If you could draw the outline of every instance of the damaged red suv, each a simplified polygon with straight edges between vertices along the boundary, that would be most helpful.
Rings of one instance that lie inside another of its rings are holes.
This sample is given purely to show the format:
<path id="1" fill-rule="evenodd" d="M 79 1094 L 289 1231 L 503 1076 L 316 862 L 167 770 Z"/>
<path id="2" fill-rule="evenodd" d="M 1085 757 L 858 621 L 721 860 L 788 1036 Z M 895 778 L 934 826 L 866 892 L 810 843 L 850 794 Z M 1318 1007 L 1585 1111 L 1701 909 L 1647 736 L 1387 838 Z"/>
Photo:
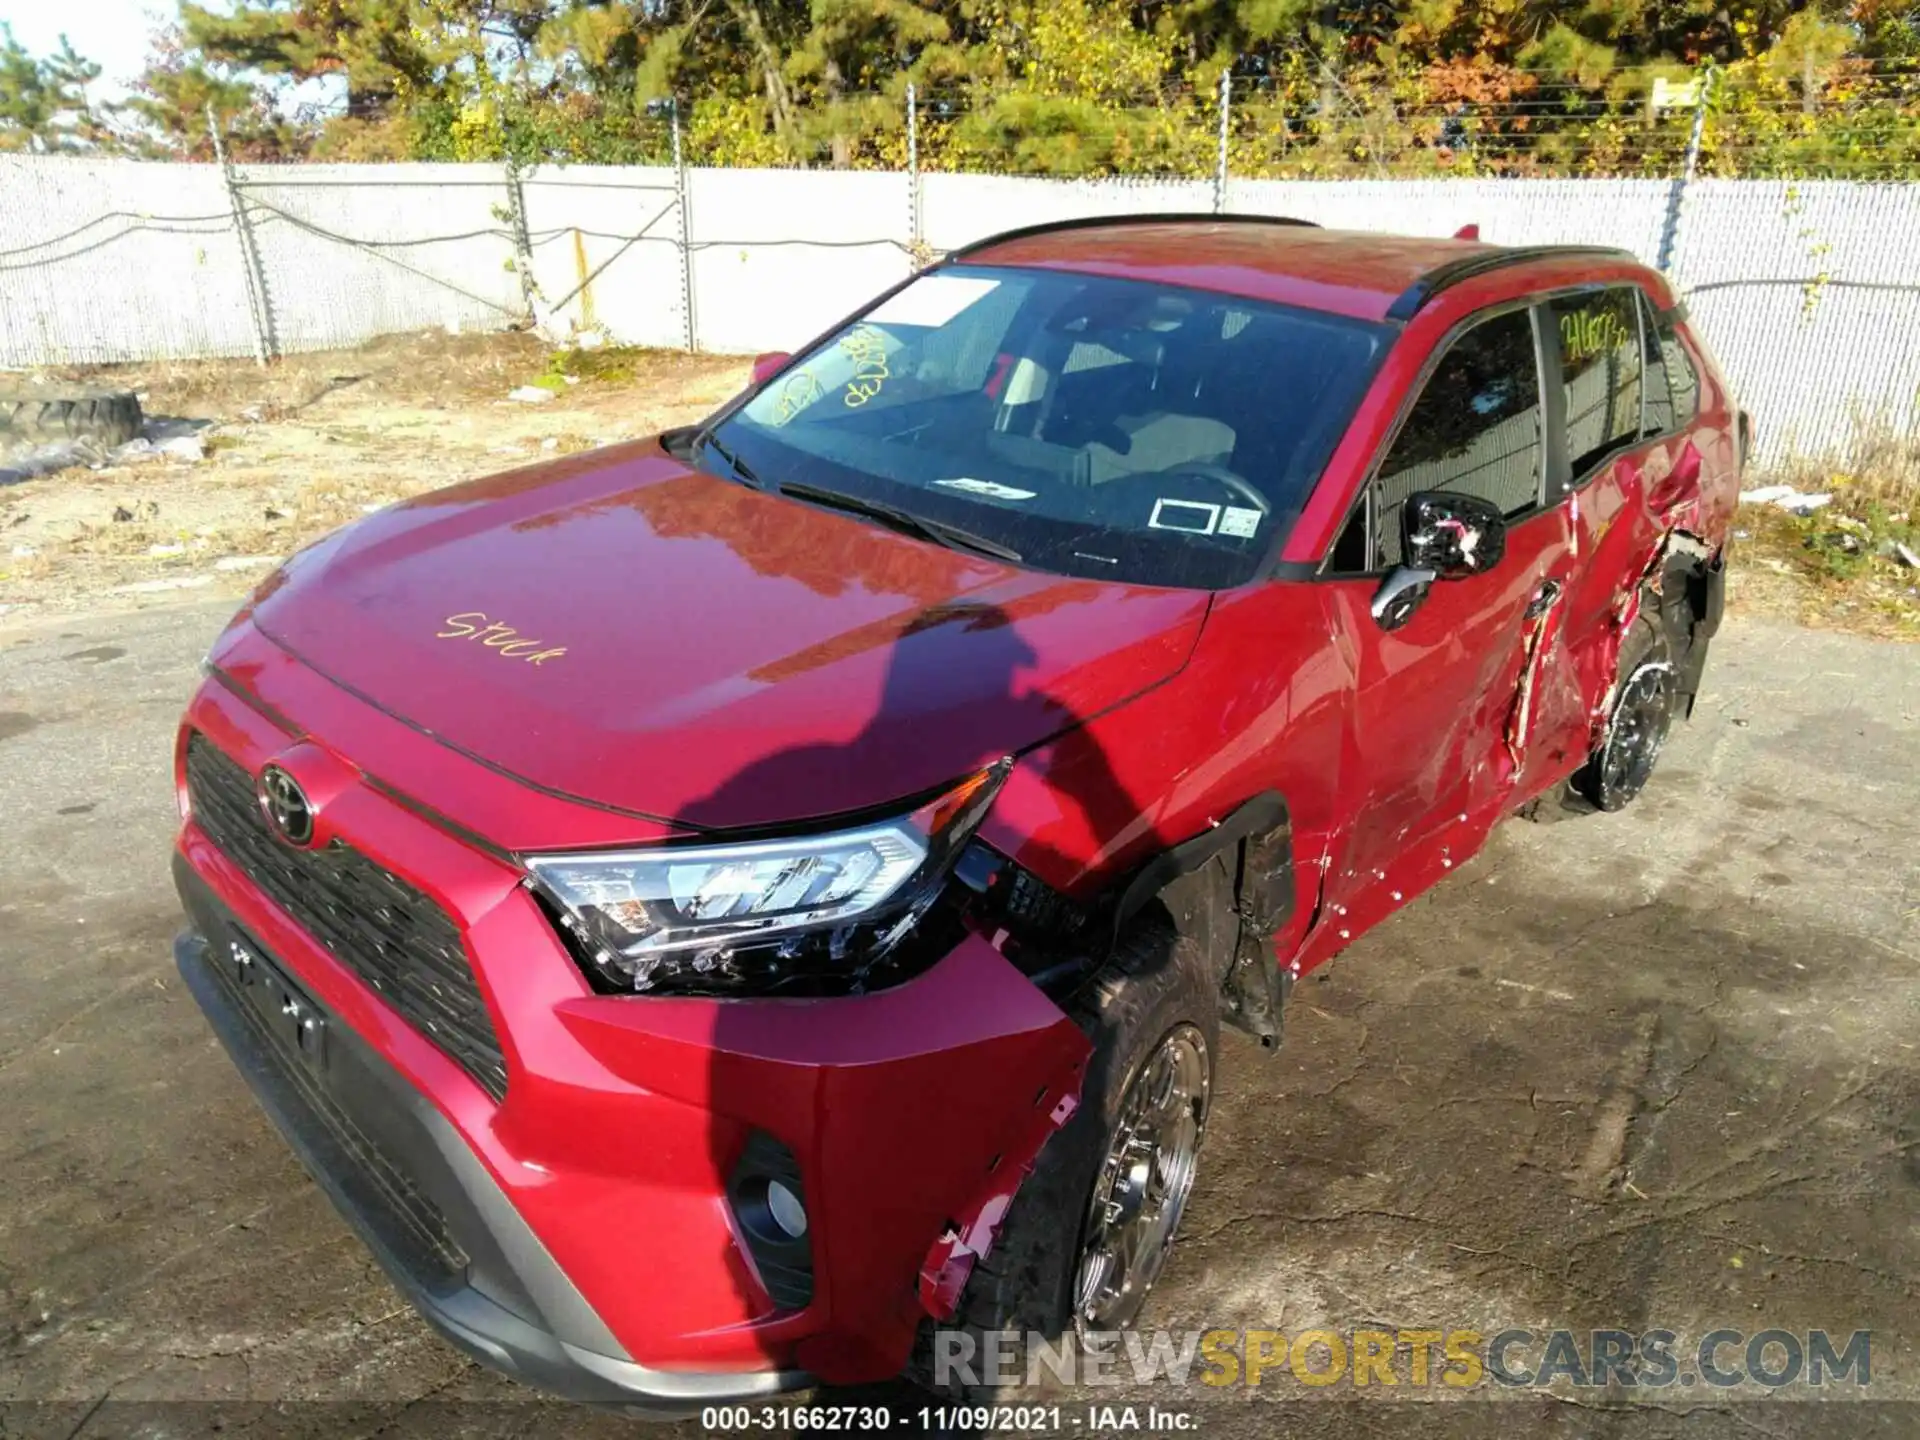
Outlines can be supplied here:
<path id="1" fill-rule="evenodd" d="M 668 1410 L 910 1370 L 938 1325 L 1062 1333 L 1129 1323 L 1164 1263 L 1194 1178 L 1224 1024 L 1276 1045 L 1291 983 L 1470 858 L 1503 816 L 1618 809 L 1645 785 L 1672 718 L 1690 708 L 1722 606 L 1723 556 L 1748 426 L 1663 279 L 1620 251 L 1371 236 L 1253 217 L 1151 216 L 1033 227 L 970 246 L 892 290 L 795 357 L 764 357 L 750 388 L 702 425 L 461 485 L 371 516 L 292 557 L 218 640 L 179 734 L 177 881 L 192 923 L 176 954 L 190 988 L 263 1105 L 405 1294 L 447 1338 L 480 1361 L 569 1396 Z"/>

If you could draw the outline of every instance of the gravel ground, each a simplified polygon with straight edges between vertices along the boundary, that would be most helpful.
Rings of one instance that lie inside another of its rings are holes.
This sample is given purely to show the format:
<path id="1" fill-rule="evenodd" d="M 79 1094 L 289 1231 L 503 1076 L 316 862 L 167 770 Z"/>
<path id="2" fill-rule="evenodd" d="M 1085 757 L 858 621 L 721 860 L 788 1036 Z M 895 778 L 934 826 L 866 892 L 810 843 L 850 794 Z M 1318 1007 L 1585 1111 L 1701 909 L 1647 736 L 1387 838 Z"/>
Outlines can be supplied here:
<path id="1" fill-rule="evenodd" d="M 1501 829 L 1484 855 L 1299 988 L 1277 1057 L 1230 1041 L 1196 1200 L 1146 1323 L 1167 1327 L 1499 1329 L 1872 1330 L 1871 1387 L 1606 1392 L 1305 1387 L 1282 1370 L 1259 1389 L 1121 1389 L 1096 1400 L 1160 1405 L 1211 1435 L 1920 1435 L 1920 878 L 1914 865 L 1920 672 L 1911 649 L 1739 619 L 1717 640 L 1705 697 L 1641 803 L 1621 815 Z M 626 1433 L 631 1422 L 541 1402 L 462 1360 L 410 1314 L 269 1129 L 173 975 L 168 944 L 180 921 L 164 863 L 175 816 L 167 767 L 172 728 L 226 605 L 193 604 L 130 614 L 49 618 L 0 638 L 0 1311 L 0 1432 L 60 1437 L 225 1432 L 326 1435 Z M 1060 1425 L 1083 1434 L 1111 1428 L 1070 1396 Z M 922 1402 L 904 1390 L 879 1391 L 903 1413 Z"/>

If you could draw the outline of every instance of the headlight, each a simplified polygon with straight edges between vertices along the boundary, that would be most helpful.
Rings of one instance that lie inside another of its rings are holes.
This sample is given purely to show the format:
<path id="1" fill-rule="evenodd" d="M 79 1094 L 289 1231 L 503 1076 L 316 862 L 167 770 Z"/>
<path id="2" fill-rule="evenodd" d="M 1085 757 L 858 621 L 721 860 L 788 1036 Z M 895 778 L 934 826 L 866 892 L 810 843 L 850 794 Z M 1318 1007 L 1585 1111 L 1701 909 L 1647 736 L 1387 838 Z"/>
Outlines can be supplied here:
<path id="1" fill-rule="evenodd" d="M 893 952 L 932 903 L 949 868 L 983 819 L 1011 767 L 1010 758 L 976 774 L 905 815 L 840 831 L 771 840 L 528 857 L 525 863 L 536 891 L 548 900 L 577 951 L 600 979 L 617 989 L 661 993 L 762 993 L 785 989 L 860 989 L 869 971 Z"/>

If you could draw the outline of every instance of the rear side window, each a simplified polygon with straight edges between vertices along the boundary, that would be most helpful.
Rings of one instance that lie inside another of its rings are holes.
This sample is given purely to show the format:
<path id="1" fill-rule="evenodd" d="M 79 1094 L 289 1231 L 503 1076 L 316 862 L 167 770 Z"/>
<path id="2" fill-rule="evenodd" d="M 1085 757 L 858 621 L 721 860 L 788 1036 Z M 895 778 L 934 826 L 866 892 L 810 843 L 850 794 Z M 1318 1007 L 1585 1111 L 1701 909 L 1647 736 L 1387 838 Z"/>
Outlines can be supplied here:
<path id="1" fill-rule="evenodd" d="M 1571 471 L 1577 480 L 1615 449 L 1638 438 L 1641 432 L 1642 351 L 1637 288 L 1621 288 L 1554 298 L 1545 307 L 1558 333 L 1561 376 L 1566 391 L 1567 449 Z"/>
<path id="2" fill-rule="evenodd" d="M 1642 429 L 1644 434 L 1650 436 L 1663 434 L 1675 428 L 1675 413 L 1669 386 L 1665 359 L 1649 302 L 1642 294 L 1639 304 L 1641 317 L 1644 402 Z"/>
<path id="3" fill-rule="evenodd" d="M 1527 310 L 1516 310 L 1485 320 L 1457 339 L 1435 367 L 1373 482 L 1376 564 L 1384 568 L 1401 562 L 1401 509 L 1415 492 L 1441 491 L 1476 495 L 1496 503 L 1508 517 L 1521 514 L 1537 506 L 1541 479 L 1541 393 L 1533 323 Z"/>
<path id="4" fill-rule="evenodd" d="M 1667 433 L 1689 422 L 1697 412 L 1699 384 L 1691 359 L 1678 337 L 1673 317 L 1657 317 L 1643 293 L 1639 301 L 1644 341 L 1642 349 L 1645 395 L 1644 433 L 1650 436 Z"/>
<path id="5" fill-rule="evenodd" d="M 1661 322 L 1659 341 L 1667 375 L 1675 425 L 1683 425 L 1692 420 L 1697 413 L 1699 404 L 1699 381 L 1690 356 L 1679 339 L 1672 319 Z"/>

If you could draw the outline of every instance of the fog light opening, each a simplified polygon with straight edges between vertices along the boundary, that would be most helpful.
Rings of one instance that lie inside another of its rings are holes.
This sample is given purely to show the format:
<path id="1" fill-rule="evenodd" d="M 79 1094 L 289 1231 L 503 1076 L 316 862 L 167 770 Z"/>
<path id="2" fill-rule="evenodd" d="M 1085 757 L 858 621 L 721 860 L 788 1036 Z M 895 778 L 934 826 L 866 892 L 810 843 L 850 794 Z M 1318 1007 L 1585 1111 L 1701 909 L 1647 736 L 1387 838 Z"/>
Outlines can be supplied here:
<path id="1" fill-rule="evenodd" d="M 762 1284 L 777 1309 L 800 1310 L 812 1302 L 814 1290 L 810 1232 L 812 1220 L 806 1205 L 806 1191 L 796 1159 L 787 1147 L 765 1131 L 751 1131 L 728 1182 L 728 1196 L 740 1237 Z"/>
<path id="2" fill-rule="evenodd" d="M 766 1204 L 769 1217 L 784 1237 L 797 1240 L 805 1237 L 809 1222 L 805 1208 L 798 1196 L 779 1180 L 770 1180 L 767 1187 Z"/>

